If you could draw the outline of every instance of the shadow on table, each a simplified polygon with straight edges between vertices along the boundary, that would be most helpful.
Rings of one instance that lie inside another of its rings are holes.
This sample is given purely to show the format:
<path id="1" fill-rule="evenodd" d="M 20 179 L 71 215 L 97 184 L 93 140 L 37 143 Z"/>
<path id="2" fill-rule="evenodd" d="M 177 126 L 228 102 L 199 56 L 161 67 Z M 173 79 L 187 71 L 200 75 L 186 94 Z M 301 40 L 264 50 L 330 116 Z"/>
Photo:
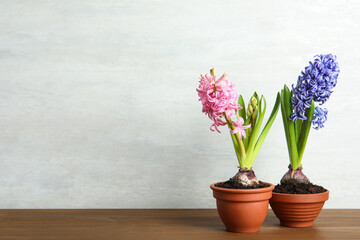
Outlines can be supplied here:
<path id="1" fill-rule="evenodd" d="M 323 239 L 327 237 L 327 235 L 321 232 L 316 226 L 308 228 L 291 228 L 280 226 L 277 218 L 270 212 L 266 218 L 259 232 L 255 233 L 243 233 L 242 235 L 249 239 L 290 239 L 287 237 L 292 236 L 291 239 L 295 240 L 306 239 Z M 175 215 L 168 219 L 167 224 L 178 227 L 185 232 L 191 232 L 191 229 L 202 232 L 209 232 L 215 234 L 214 236 L 221 236 L 214 233 L 226 233 L 226 236 L 231 236 L 235 237 L 239 235 L 227 232 L 220 218 L 217 214 L 211 214 L 204 212 L 204 214 L 189 214 L 185 213 L 181 216 Z"/>
<path id="2" fill-rule="evenodd" d="M 219 231 L 226 231 L 225 227 L 222 222 L 219 216 L 216 214 L 217 215 L 213 215 L 197 216 L 189 215 L 175 216 L 171 218 L 172 222 L 172 224 L 177 224 L 184 225 L 192 227 L 201 228 Z M 278 219 L 272 214 L 268 214 L 263 224 L 263 226 L 270 227 L 280 227 Z"/>

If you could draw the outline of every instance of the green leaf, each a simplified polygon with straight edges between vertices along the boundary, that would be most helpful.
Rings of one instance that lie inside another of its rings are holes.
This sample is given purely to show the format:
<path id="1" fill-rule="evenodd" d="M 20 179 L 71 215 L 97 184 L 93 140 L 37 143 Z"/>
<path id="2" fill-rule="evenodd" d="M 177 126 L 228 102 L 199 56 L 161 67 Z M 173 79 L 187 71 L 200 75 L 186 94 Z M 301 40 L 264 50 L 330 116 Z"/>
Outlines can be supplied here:
<path id="1" fill-rule="evenodd" d="M 251 137 L 249 133 L 249 129 L 245 129 L 245 131 L 247 138 L 245 139 L 243 139 L 244 147 L 245 145 L 245 150 L 247 151 L 249 141 L 250 137 Z M 245 126 L 250 124 L 250 122 L 251 118 L 247 118 L 249 119 L 246 119 L 243 125 Z"/>
<path id="2" fill-rule="evenodd" d="M 306 114 L 307 120 L 303 121 L 298 143 L 299 155 L 298 159 L 296 163 L 296 168 L 292 168 L 295 170 L 301 165 L 301 163 L 302 158 L 306 145 L 309 133 L 311 128 L 312 120 L 314 112 L 315 106 L 314 107 L 314 102 L 312 99 L 311 103 L 311 107 L 308 109 L 307 110 Z"/>
<path id="3" fill-rule="evenodd" d="M 242 107 L 243 107 L 242 109 L 238 110 L 238 112 L 239 116 L 243 118 L 245 122 L 246 116 L 246 108 L 242 95 L 239 95 L 238 102 L 238 104 Z"/>
<path id="4" fill-rule="evenodd" d="M 259 102 L 258 113 L 257 122 L 254 128 L 253 127 L 253 131 L 249 140 L 247 152 L 245 161 L 245 165 L 247 168 L 251 168 L 252 164 L 251 163 L 251 157 L 253 153 L 255 145 L 256 144 L 260 129 L 265 113 L 266 109 L 266 102 L 263 96 L 262 96 Z M 262 108 L 263 102 L 264 100 L 264 109 Z"/>
<path id="5" fill-rule="evenodd" d="M 284 130 L 286 138 L 287 146 L 288 148 L 289 158 L 291 161 L 291 155 L 290 138 L 288 126 L 288 119 L 286 113 L 284 102 L 284 90 L 281 90 L 281 110 L 283 122 Z"/>
<path id="6" fill-rule="evenodd" d="M 235 135 L 230 133 L 232 140 L 236 155 L 239 163 L 242 168 L 241 164 L 242 166 L 242 161 L 239 149 L 238 143 L 236 139 Z"/>
<path id="7" fill-rule="evenodd" d="M 293 163 L 297 161 L 298 157 L 298 153 L 297 144 L 295 133 L 295 124 L 291 120 L 287 120 L 288 129 L 289 131 L 290 147 L 291 157 L 290 162 L 291 160 L 291 165 L 293 165 Z M 286 85 L 284 87 L 284 103 L 286 114 L 286 118 L 289 119 L 290 116 L 292 112 L 291 99 L 292 93 Z"/>
<path id="8" fill-rule="evenodd" d="M 251 165 L 252 165 L 268 133 L 277 115 L 279 108 L 281 100 L 280 95 L 280 93 L 278 93 L 277 96 L 274 106 L 268 120 L 257 141 L 253 152 L 251 156 Z M 264 103 L 266 107 L 266 105 L 265 96 L 264 98 Z"/>
<path id="9" fill-rule="evenodd" d="M 250 141 L 253 130 L 256 125 L 258 120 L 259 110 L 259 103 L 258 96 L 256 92 L 254 92 L 253 97 L 255 97 L 257 100 L 257 106 L 258 110 L 257 115 L 254 122 L 251 122 L 251 127 L 247 129 L 245 129 L 246 137 L 246 139 L 243 139 L 243 142 L 246 150 L 247 150 L 249 142 Z M 251 116 L 250 116 L 245 120 L 244 124 L 245 126 L 250 124 L 251 118 Z M 251 100 L 251 96 L 249 101 L 250 102 Z"/>

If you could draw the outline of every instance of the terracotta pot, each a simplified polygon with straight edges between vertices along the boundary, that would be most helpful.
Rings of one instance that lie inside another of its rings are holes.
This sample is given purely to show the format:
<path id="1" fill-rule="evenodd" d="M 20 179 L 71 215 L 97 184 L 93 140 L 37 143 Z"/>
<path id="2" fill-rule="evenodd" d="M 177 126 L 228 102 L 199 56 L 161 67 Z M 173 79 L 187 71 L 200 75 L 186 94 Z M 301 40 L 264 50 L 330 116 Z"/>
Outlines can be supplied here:
<path id="1" fill-rule="evenodd" d="M 271 198 L 274 185 L 267 183 L 271 186 L 265 188 L 251 189 L 228 189 L 216 187 L 214 182 L 210 187 L 213 191 L 213 195 L 216 200 L 218 213 L 227 230 L 233 232 L 255 232 L 259 231 L 261 226 L 264 221 L 268 211 L 269 198 Z"/>
<path id="2" fill-rule="evenodd" d="M 295 227 L 299 228 L 312 226 L 314 221 L 319 214 L 325 202 L 329 197 L 329 191 L 323 193 L 313 194 L 291 194 L 273 193 L 270 203 L 271 207 L 275 214 L 279 219 L 281 225 L 289 227 Z"/>

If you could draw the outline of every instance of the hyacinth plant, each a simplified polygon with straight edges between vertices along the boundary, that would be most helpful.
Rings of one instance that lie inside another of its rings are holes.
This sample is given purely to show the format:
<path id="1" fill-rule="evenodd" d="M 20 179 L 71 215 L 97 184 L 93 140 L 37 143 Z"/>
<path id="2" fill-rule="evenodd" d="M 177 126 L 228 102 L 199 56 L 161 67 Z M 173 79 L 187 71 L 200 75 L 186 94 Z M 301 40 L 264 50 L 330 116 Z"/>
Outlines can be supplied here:
<path id="1" fill-rule="evenodd" d="M 328 109 L 324 108 L 315 105 L 315 103 L 322 105 L 328 100 L 333 90 L 337 83 L 337 79 L 339 74 L 339 67 L 336 56 L 330 54 L 325 55 L 316 55 L 313 62 L 309 62 L 309 64 L 298 78 L 296 86 L 293 85 L 291 90 L 285 85 L 283 90 L 281 90 L 281 109 L 286 138 L 290 161 L 289 169 L 281 180 L 282 184 L 290 180 L 294 180 L 303 183 L 310 183 L 309 179 L 303 174 L 301 162 L 311 127 L 317 130 L 323 128 L 327 118 Z"/>
<path id="2" fill-rule="evenodd" d="M 210 70 L 210 74 L 201 75 L 199 87 L 196 89 L 203 107 L 202 112 L 206 114 L 213 122 L 210 128 L 211 131 L 216 131 L 220 133 L 219 126 L 228 126 L 235 151 L 240 167 L 239 171 L 232 179 L 245 186 L 258 186 L 259 182 L 254 173 L 252 166 L 257 155 L 276 117 L 280 104 L 280 94 L 278 94 L 273 110 L 259 137 L 260 129 L 264 118 L 266 107 L 266 101 L 264 96 L 259 97 L 255 91 L 251 98 L 247 110 L 245 109 L 243 97 L 238 95 L 234 88 L 234 84 L 227 80 L 225 72 L 217 81 L 216 79 L 215 68 Z"/>

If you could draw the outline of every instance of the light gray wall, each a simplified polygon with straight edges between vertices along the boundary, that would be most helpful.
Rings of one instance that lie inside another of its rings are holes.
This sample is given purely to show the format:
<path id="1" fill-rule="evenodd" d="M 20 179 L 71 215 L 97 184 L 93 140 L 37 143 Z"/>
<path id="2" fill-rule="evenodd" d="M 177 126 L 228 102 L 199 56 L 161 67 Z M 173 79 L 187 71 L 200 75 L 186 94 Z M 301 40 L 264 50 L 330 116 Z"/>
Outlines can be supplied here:
<path id="1" fill-rule="evenodd" d="M 201 113 L 201 106 L 195 90 L 200 75 L 215 65 L 219 72 L 226 72 L 238 91 L 248 99 L 255 89 L 267 97 L 269 113 L 277 92 L 283 85 L 295 83 L 300 72 L 314 55 L 320 53 L 333 53 L 338 56 L 341 68 L 338 85 L 326 106 L 329 110 L 328 121 L 324 130 L 311 132 L 303 162 L 305 172 L 313 182 L 329 188 L 331 195 L 326 208 L 360 208 L 360 192 L 359 129 L 360 21 L 360 1 L 354 1 L 158 1 L 8 1 L 0 1 L 0 208 L 214 208 L 216 203 L 208 186 L 214 182 L 227 179 L 236 173 L 237 162 L 229 135 L 224 127 L 222 134 L 210 132 L 211 121 Z M 279 114 L 255 162 L 254 168 L 259 179 L 276 184 L 287 169 L 288 159 L 281 119 Z"/>

